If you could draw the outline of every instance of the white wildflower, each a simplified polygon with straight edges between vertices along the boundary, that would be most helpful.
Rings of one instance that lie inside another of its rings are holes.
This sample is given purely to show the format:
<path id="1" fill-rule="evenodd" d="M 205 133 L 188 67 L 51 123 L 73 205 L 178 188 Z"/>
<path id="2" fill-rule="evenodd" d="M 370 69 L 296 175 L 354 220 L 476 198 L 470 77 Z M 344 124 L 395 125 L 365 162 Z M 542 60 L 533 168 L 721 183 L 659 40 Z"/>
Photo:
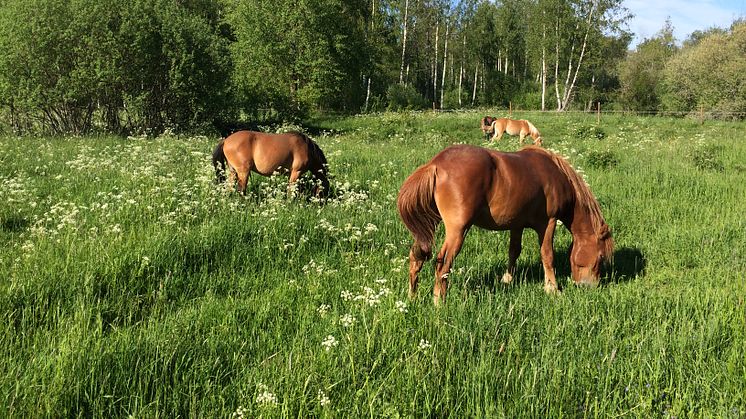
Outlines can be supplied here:
<path id="1" fill-rule="evenodd" d="M 338 342 L 334 336 L 330 335 L 329 335 L 322 341 L 322 345 L 327 352 L 338 345 Z"/>
<path id="2" fill-rule="evenodd" d="M 340 317 L 339 323 L 344 327 L 348 328 L 353 326 L 354 325 L 356 321 L 355 317 L 348 313 Z"/>
<path id="3" fill-rule="evenodd" d="M 231 416 L 232 419 L 243 419 L 247 416 L 248 412 L 249 411 L 242 406 L 239 406 L 233 413 Z"/>
<path id="4" fill-rule="evenodd" d="M 399 312 L 403 313 L 407 313 L 408 311 L 406 303 L 402 301 L 396 301 L 395 306 L 395 307 Z"/>
<path id="5" fill-rule="evenodd" d="M 277 398 L 275 394 L 271 393 L 266 385 L 260 383 L 258 386 L 259 394 L 257 395 L 256 402 L 257 404 L 267 406 L 277 406 Z"/>
<path id="6" fill-rule="evenodd" d="M 320 316 L 324 317 L 331 308 L 331 306 L 327 304 L 322 304 L 317 308 L 317 312 L 321 315 Z"/>
<path id="7" fill-rule="evenodd" d="M 330 400 L 328 396 L 326 395 L 324 391 L 320 390 L 318 392 L 318 399 L 321 406 L 324 407 L 330 404 Z"/>
<path id="8" fill-rule="evenodd" d="M 432 347 L 432 346 L 427 340 L 423 339 L 421 339 L 418 346 L 420 350 L 424 351 Z"/>
<path id="9" fill-rule="evenodd" d="M 354 299 L 354 294 L 351 292 L 347 290 L 343 290 L 340 295 L 341 298 L 345 301 L 350 301 Z"/>

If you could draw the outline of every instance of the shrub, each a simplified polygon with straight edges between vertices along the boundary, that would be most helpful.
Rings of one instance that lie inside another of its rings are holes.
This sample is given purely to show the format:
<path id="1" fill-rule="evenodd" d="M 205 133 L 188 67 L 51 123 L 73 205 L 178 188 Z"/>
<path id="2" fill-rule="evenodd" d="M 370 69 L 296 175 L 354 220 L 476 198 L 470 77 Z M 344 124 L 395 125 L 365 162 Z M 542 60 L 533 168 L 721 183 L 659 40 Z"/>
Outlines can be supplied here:
<path id="1" fill-rule="evenodd" d="M 411 86 L 406 86 L 399 84 L 391 84 L 387 90 L 388 108 L 389 111 L 416 110 L 426 109 L 428 107 L 427 100 Z"/>
<path id="2" fill-rule="evenodd" d="M 724 171 L 724 166 L 717 155 L 721 149 L 716 146 L 710 145 L 707 146 L 696 148 L 691 152 L 690 157 L 695 167 L 701 170 L 710 170 L 720 172 Z"/>
<path id="3" fill-rule="evenodd" d="M 588 152 L 586 156 L 587 164 L 592 167 L 602 169 L 607 169 L 612 168 L 617 166 L 619 162 L 619 159 L 613 151 L 607 150 L 605 151 L 592 151 Z"/>
<path id="4" fill-rule="evenodd" d="M 606 135 L 602 128 L 596 126 L 584 125 L 576 128 L 574 134 L 575 138 L 581 139 L 594 138 L 600 140 L 605 139 Z"/>

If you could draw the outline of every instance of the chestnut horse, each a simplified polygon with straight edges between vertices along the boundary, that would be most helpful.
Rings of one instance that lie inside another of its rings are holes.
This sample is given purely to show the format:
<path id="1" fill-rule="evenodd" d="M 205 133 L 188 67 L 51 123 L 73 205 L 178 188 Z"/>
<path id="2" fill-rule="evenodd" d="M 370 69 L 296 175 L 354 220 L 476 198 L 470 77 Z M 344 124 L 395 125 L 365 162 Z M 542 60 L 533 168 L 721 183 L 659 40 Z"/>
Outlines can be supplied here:
<path id="1" fill-rule="evenodd" d="M 538 130 L 532 123 L 527 120 L 514 120 L 506 118 L 499 118 L 492 122 L 491 130 L 493 134 L 492 140 L 495 141 L 501 139 L 504 132 L 506 132 L 510 135 L 520 135 L 520 144 L 522 145 L 526 135 L 530 135 L 534 141 L 534 145 L 541 145 L 542 141 L 540 132 Z"/>
<path id="2" fill-rule="evenodd" d="M 322 151 L 317 144 L 304 134 L 297 132 L 275 134 L 250 131 L 238 131 L 219 142 L 213 152 L 213 164 L 215 168 L 217 183 L 225 180 L 226 161 L 230 168 L 231 174 L 237 176 L 238 192 L 245 193 L 249 176 L 252 171 L 264 176 L 271 176 L 274 172 L 289 173 L 289 183 L 291 187 L 305 171 L 310 171 L 313 177 L 321 183 L 314 188 L 313 194 L 317 196 L 326 196 L 329 190 L 329 182 L 327 176 L 327 161 Z"/>
<path id="3" fill-rule="evenodd" d="M 448 286 L 447 278 L 454 260 L 462 246 L 466 234 L 473 225 L 490 230 L 510 230 L 509 260 L 506 273 L 502 276 L 502 282 L 511 283 L 516 269 L 516 261 L 521 251 L 521 238 L 524 227 L 535 230 L 538 235 L 545 278 L 544 288 L 547 293 L 559 292 L 555 276 L 553 240 L 556 225 L 559 219 L 573 235 L 570 256 L 572 276 L 576 284 L 596 286 L 599 282 L 601 262 L 611 260 L 614 244 L 608 225 L 604 221 L 597 201 L 583 180 L 564 159 L 539 147 L 528 146 L 517 152 L 507 153 L 469 145 L 455 145 L 447 148 L 435 156 L 431 161 L 415 170 L 404 182 L 398 196 L 398 209 L 403 222 L 415 238 L 409 254 L 409 293 L 412 298 L 417 290 L 418 275 L 425 261 L 431 257 L 435 229 L 441 220 L 445 223 L 445 241 L 436 258 L 434 296 L 435 304 L 444 301 Z"/>
<path id="4" fill-rule="evenodd" d="M 489 116 L 484 116 L 480 121 L 480 127 L 486 140 L 489 140 L 489 135 L 493 133 L 493 129 L 492 124 L 497 118 L 496 118 Z"/>

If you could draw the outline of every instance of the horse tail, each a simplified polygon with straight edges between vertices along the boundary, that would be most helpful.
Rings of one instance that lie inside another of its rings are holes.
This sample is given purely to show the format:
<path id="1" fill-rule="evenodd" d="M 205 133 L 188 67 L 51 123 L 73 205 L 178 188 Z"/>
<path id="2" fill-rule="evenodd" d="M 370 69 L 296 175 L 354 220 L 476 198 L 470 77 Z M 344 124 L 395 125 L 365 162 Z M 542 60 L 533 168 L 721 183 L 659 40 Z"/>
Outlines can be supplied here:
<path id="1" fill-rule="evenodd" d="M 214 149 L 212 156 L 212 162 L 215 169 L 216 179 L 216 183 L 223 183 L 226 179 L 225 173 L 226 167 L 226 160 L 225 155 L 223 149 L 225 139 L 221 139 Z"/>
<path id="2" fill-rule="evenodd" d="M 435 229 L 441 219 L 434 200 L 435 184 L 437 172 L 435 165 L 426 164 L 420 167 L 407 178 L 402 185 L 397 200 L 398 211 L 403 222 L 415 239 L 415 243 L 411 249 L 425 260 L 431 258 Z"/>

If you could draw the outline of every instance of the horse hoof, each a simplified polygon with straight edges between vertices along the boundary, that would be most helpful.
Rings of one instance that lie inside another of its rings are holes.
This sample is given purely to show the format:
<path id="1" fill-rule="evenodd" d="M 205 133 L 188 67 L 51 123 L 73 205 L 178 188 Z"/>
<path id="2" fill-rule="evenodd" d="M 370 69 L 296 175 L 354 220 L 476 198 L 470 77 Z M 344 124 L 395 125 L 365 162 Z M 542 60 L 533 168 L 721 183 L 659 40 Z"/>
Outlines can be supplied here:
<path id="1" fill-rule="evenodd" d="M 502 276 L 501 281 L 502 283 L 506 284 L 510 284 L 513 280 L 513 276 L 509 273 L 506 273 Z"/>
<path id="2" fill-rule="evenodd" d="M 544 285 L 544 290 L 546 294 L 551 295 L 560 295 L 561 291 L 558 289 L 556 285 L 553 285 L 548 284 Z"/>

